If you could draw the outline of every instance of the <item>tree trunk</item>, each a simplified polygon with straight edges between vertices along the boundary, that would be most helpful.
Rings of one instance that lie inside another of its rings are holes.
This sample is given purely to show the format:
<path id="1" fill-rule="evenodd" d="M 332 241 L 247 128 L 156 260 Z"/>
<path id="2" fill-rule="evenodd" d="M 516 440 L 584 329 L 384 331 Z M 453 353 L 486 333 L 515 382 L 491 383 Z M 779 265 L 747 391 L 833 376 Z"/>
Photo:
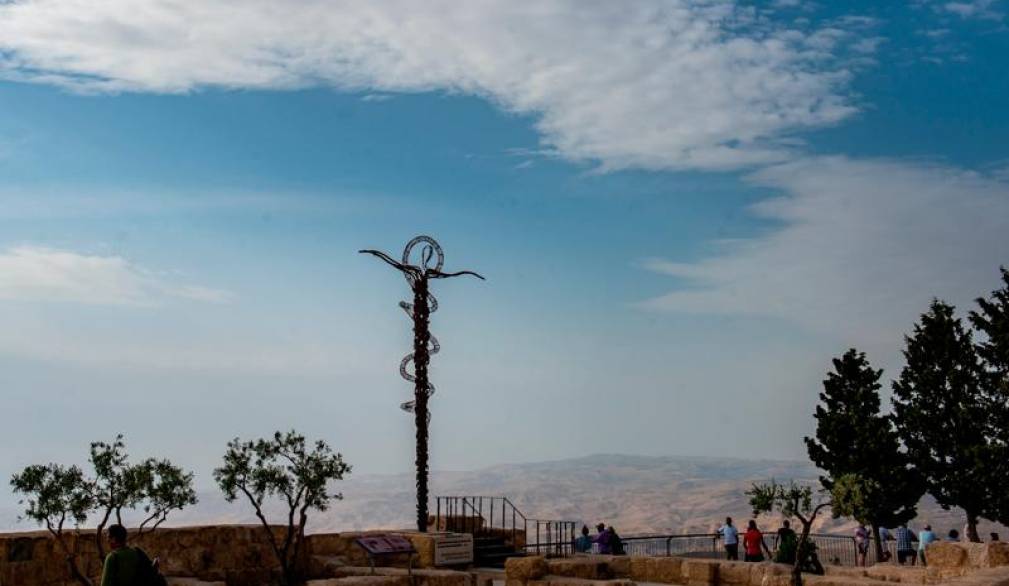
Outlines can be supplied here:
<path id="1" fill-rule="evenodd" d="M 416 449 L 417 523 L 418 531 L 426 533 L 428 522 L 428 456 L 429 424 L 428 398 L 430 386 L 428 375 L 430 333 L 429 328 L 428 280 L 421 276 L 415 281 L 413 311 L 414 333 L 415 401 Z"/>
<path id="2" fill-rule="evenodd" d="M 802 569 L 806 554 L 806 545 L 811 528 L 811 523 L 803 522 L 802 532 L 796 545 L 795 558 L 792 570 L 791 582 L 792 586 L 802 586 Z"/>
<path id="3" fill-rule="evenodd" d="M 880 538 L 879 527 L 875 524 L 871 522 L 870 526 L 872 533 L 872 538 L 875 545 L 875 563 L 883 563 L 883 557 L 884 545 Z"/>
<path id="4" fill-rule="evenodd" d="M 977 516 L 967 512 L 967 521 L 966 534 L 964 537 L 969 541 L 973 543 L 980 543 L 981 540 L 977 532 Z"/>

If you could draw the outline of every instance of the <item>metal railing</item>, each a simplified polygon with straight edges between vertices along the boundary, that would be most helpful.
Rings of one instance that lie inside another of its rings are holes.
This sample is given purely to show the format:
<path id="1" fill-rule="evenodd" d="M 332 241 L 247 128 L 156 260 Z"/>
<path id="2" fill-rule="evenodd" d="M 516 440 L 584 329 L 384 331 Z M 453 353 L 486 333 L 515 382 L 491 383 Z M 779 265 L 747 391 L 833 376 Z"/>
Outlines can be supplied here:
<path id="1" fill-rule="evenodd" d="M 577 522 L 571 521 L 527 518 L 507 497 L 469 496 L 437 496 L 435 500 L 435 526 L 440 530 L 469 533 L 477 537 L 501 537 L 516 549 L 553 557 L 566 556 L 572 554 Z"/>
<path id="2" fill-rule="evenodd" d="M 622 538 L 625 552 L 629 555 L 696 557 L 711 558 L 724 558 L 726 554 L 717 534 L 709 533 L 695 534 L 631 536 Z M 857 551 L 853 537 L 849 536 L 829 534 L 810 534 L 809 538 L 817 547 L 817 554 L 822 564 L 855 566 L 857 558 Z M 778 548 L 778 535 L 774 533 L 766 533 L 763 538 L 766 545 L 773 552 Z M 869 564 L 875 560 L 874 548 L 870 547 Z M 892 542 L 887 542 L 890 549 L 896 548 Z"/>

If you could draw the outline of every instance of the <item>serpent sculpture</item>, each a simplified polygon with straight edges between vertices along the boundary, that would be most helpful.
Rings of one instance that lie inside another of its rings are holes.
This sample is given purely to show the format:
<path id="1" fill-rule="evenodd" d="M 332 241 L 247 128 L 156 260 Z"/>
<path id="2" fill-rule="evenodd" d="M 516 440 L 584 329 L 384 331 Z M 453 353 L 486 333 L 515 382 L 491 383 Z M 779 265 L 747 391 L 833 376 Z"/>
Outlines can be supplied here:
<path id="1" fill-rule="evenodd" d="M 432 237 L 421 235 L 408 242 L 399 261 L 378 250 L 362 250 L 358 252 L 375 256 L 403 273 L 413 293 L 413 304 L 403 300 L 398 304 L 413 320 L 414 338 L 413 351 L 405 356 L 400 363 L 400 375 L 406 380 L 414 383 L 414 399 L 400 404 L 401 409 L 414 414 L 416 429 L 417 513 L 418 531 L 426 532 L 428 521 L 428 430 L 430 419 L 428 400 L 436 389 L 427 376 L 430 356 L 440 351 L 440 345 L 429 329 L 430 314 L 438 309 L 438 302 L 429 290 L 429 280 L 469 275 L 484 279 L 481 275 L 471 271 L 443 272 L 444 254 L 440 245 Z M 421 245 L 419 263 L 411 265 L 411 257 L 417 245 Z M 408 368 L 413 362 L 413 372 Z"/>

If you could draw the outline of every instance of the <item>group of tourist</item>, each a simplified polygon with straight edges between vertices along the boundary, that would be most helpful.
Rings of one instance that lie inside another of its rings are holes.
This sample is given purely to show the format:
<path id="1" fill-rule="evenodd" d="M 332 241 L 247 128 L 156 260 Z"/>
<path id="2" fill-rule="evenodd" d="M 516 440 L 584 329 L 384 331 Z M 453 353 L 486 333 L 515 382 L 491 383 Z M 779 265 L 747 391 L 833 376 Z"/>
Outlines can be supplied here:
<path id="1" fill-rule="evenodd" d="M 922 564 L 926 565 L 925 552 L 928 545 L 941 540 L 927 523 L 922 530 L 916 534 L 904 524 L 891 533 L 886 527 L 879 527 L 879 538 L 884 549 L 882 561 L 888 561 L 890 555 L 886 548 L 887 541 L 896 541 L 897 562 L 901 565 L 909 564 L 914 566 L 920 560 Z M 855 539 L 858 556 L 857 565 L 865 566 L 871 540 L 870 533 L 863 523 L 855 529 Z M 962 535 L 957 529 L 950 529 L 947 535 L 946 541 L 955 542 L 968 539 L 966 526 Z M 999 541 L 999 533 L 991 532 L 989 541 Z"/>
<path id="2" fill-rule="evenodd" d="M 766 544 L 763 534 L 759 529 L 755 520 L 750 519 L 746 530 L 742 536 L 742 542 L 745 562 L 760 562 L 765 560 L 764 553 L 777 562 L 786 563 L 794 563 L 797 541 L 796 534 L 790 527 L 789 520 L 784 520 L 777 532 L 777 551 L 773 554 Z M 738 560 L 740 537 L 738 529 L 733 525 L 732 517 L 727 517 L 724 524 L 717 531 L 717 538 L 721 539 L 728 560 Z"/>
<path id="3" fill-rule="evenodd" d="M 581 530 L 581 534 L 575 541 L 574 547 L 576 552 L 581 553 L 594 553 L 612 555 L 624 555 L 625 553 L 623 542 L 613 526 L 607 526 L 603 523 L 599 523 L 596 527 L 597 532 L 594 536 L 590 535 L 590 531 L 587 526 L 583 526 Z"/>

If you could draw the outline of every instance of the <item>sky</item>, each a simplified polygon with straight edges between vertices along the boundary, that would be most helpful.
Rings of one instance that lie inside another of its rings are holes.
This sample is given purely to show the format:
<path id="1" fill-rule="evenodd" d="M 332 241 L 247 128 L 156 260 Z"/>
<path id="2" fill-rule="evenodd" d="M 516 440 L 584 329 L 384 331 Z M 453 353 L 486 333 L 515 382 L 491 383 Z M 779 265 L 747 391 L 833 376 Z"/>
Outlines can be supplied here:
<path id="1" fill-rule="evenodd" d="M 1009 5 L 1006 0 L 843 2 L 709 0 L 397 2 L 169 0 L 0 1 L 0 413 L 0 477 L 35 462 L 84 463 L 89 443 L 123 433 L 133 455 L 168 457 L 196 472 L 198 486 L 206 488 L 230 438 L 255 438 L 289 428 L 329 442 L 354 465 L 355 474 L 411 471 L 414 421 L 397 407 L 413 393 L 396 369 L 411 346 L 410 320 L 396 304 L 410 295 L 401 274 L 357 250 L 376 247 L 397 257 L 410 237 L 427 233 L 442 242 L 447 270 L 474 269 L 488 278 L 437 281 L 432 330 L 443 346 L 432 362 L 432 468 L 449 470 L 604 453 L 802 459 L 820 386 L 832 359 L 854 345 L 890 378 L 900 369 L 902 337 L 935 296 L 968 310 L 973 299 L 999 286 L 998 266 L 1009 263 Z"/>

